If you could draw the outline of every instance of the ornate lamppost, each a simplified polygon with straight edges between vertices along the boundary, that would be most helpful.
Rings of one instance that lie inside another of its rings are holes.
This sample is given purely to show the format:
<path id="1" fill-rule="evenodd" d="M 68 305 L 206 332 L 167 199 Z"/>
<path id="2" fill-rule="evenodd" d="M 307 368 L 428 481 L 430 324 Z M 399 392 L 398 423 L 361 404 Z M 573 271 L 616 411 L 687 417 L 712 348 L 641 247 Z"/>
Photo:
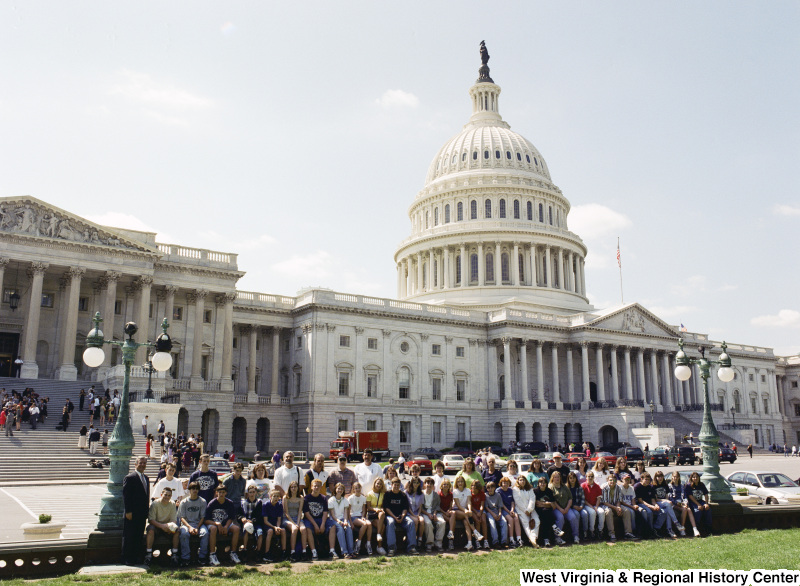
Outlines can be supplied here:
<path id="1" fill-rule="evenodd" d="M 731 367 L 731 361 L 727 351 L 727 346 L 724 341 L 721 346 L 722 350 L 718 361 L 712 361 L 705 358 L 705 347 L 699 346 L 700 358 L 689 358 L 684 351 L 684 341 L 680 337 L 678 344 L 680 349 L 676 356 L 676 367 L 674 373 L 679 380 L 686 381 L 690 379 L 692 372 L 690 365 L 698 365 L 703 383 L 703 391 L 704 399 L 703 420 L 699 436 L 703 457 L 703 469 L 702 480 L 709 491 L 712 501 L 718 503 L 731 503 L 732 499 L 729 488 L 720 474 L 719 461 L 719 436 L 712 418 L 708 385 L 711 364 L 720 364 L 717 374 L 719 379 L 723 382 L 730 382 L 734 377 L 734 371 Z"/>
<path id="2" fill-rule="evenodd" d="M 139 327 L 133 322 L 125 323 L 124 333 L 129 337 L 123 341 L 106 340 L 100 328 L 101 319 L 99 311 L 93 319 L 94 327 L 86 337 L 87 347 L 83 354 L 83 360 L 90 368 L 98 367 L 103 363 L 105 356 L 102 348 L 105 343 L 121 347 L 124 367 L 123 389 L 118 417 L 109 442 L 110 468 L 106 494 L 101 498 L 102 503 L 96 531 L 90 536 L 90 547 L 94 540 L 102 540 L 118 532 L 120 536 L 123 526 L 124 506 L 122 496 L 122 481 L 129 471 L 130 460 L 135 443 L 130 422 L 129 399 L 130 370 L 135 360 L 136 351 L 140 347 L 154 347 L 156 351 L 152 358 L 152 364 L 155 370 L 162 371 L 169 369 L 172 363 L 171 351 L 172 343 L 167 331 L 169 324 L 165 317 L 162 323 L 162 332 L 154 343 L 137 343 L 133 338 Z"/>

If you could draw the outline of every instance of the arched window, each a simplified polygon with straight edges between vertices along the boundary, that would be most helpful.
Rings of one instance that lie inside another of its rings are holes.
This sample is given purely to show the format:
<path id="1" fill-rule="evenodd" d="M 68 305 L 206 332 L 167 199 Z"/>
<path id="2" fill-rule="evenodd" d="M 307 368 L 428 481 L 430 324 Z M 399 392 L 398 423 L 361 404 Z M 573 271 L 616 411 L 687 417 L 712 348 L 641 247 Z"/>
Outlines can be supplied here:
<path id="1" fill-rule="evenodd" d="M 434 226 L 438 226 L 439 222 L 439 208 L 437 207 L 435 208 L 434 209 Z"/>
<path id="2" fill-rule="evenodd" d="M 524 266 L 525 265 L 524 260 L 524 256 L 523 254 L 519 254 L 518 260 L 519 270 L 519 279 L 520 283 L 524 283 L 525 281 Z"/>
<path id="3" fill-rule="evenodd" d="M 444 210 L 444 223 L 446 224 L 450 222 L 450 205 L 446 203 Z"/>
<path id="4" fill-rule="evenodd" d="M 477 160 L 478 156 L 478 155 L 477 151 L 474 151 L 472 156 L 473 160 Z"/>
<path id="5" fill-rule="evenodd" d="M 509 271 L 509 258 L 507 253 L 501 253 L 501 276 L 503 282 L 507 282 L 510 280 Z"/>
<path id="6" fill-rule="evenodd" d="M 528 201 L 530 202 L 527 202 L 527 217 L 528 221 L 533 221 L 533 209 L 532 202 Z"/>
<path id="7" fill-rule="evenodd" d="M 477 219 L 477 201 L 473 199 L 470 203 L 470 218 L 473 220 Z"/>
<path id="8" fill-rule="evenodd" d="M 552 206 L 549 206 L 548 210 L 549 212 L 549 224 L 552 225 L 553 225 L 553 213 Z"/>
<path id="9" fill-rule="evenodd" d="M 501 152 L 498 150 L 497 149 L 495 153 L 496 159 L 500 159 L 501 157 Z"/>
<path id="10" fill-rule="evenodd" d="M 542 223 L 544 222 L 543 211 L 543 204 L 540 203 L 538 207 L 539 215 L 539 222 Z"/>
<path id="11" fill-rule="evenodd" d="M 514 219 L 520 219 L 520 207 L 519 200 L 514 200 L 514 212 L 513 210 L 514 215 Z"/>
<path id="12" fill-rule="evenodd" d="M 456 221 L 463 221 L 463 203 L 458 201 L 457 206 L 457 214 Z"/>
<path id="13" fill-rule="evenodd" d="M 507 151 L 506 154 L 508 160 L 511 160 L 512 156 L 510 151 Z"/>
<path id="14" fill-rule="evenodd" d="M 499 204 L 499 217 L 502 218 L 506 218 L 506 200 L 504 199 L 500 199 Z"/>
<path id="15" fill-rule="evenodd" d="M 519 161 L 523 160 L 521 158 L 521 154 L 518 152 L 517 151 L 516 156 L 518 161 Z"/>
<path id="16" fill-rule="evenodd" d="M 478 283 L 478 258 L 477 254 L 470 254 L 470 283 Z"/>
<path id="17" fill-rule="evenodd" d="M 455 260 L 456 276 L 456 283 L 459 284 L 461 283 L 461 259 L 460 255 L 457 255 Z"/>
<path id="18" fill-rule="evenodd" d="M 485 151 L 484 152 L 484 159 L 489 159 L 489 151 L 487 150 Z"/>
<path id="19" fill-rule="evenodd" d="M 486 198 L 485 203 L 485 218 L 490 219 L 492 216 L 492 211 L 491 200 Z"/>
<path id="20" fill-rule="evenodd" d="M 467 153 L 465 152 L 463 153 L 462 154 L 461 161 L 464 162 L 465 162 L 467 157 Z"/>
<path id="21" fill-rule="evenodd" d="M 495 280 L 494 269 L 494 257 L 492 252 L 486 254 L 486 281 L 491 282 Z"/>

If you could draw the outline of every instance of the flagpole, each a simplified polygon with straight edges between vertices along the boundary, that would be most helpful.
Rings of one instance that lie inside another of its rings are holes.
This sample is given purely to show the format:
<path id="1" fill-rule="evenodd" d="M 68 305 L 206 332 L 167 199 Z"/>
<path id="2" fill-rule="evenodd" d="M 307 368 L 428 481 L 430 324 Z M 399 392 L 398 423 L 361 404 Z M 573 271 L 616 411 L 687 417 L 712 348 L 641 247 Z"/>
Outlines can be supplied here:
<path id="1" fill-rule="evenodd" d="M 620 240 L 618 236 L 617 259 L 619 268 L 620 280 L 621 305 L 625 305 L 624 304 L 623 283 L 622 278 L 621 259 L 620 248 Z"/>

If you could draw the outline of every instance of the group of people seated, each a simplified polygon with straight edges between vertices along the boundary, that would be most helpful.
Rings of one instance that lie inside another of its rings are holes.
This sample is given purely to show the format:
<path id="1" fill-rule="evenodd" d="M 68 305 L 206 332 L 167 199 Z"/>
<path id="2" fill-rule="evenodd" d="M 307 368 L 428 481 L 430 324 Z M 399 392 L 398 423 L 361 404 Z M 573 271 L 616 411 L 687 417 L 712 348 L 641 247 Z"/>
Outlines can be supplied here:
<path id="1" fill-rule="evenodd" d="M 221 480 L 208 467 L 209 455 L 202 455 L 199 467 L 188 480 L 188 499 L 170 464 L 153 492 L 161 497 L 151 505 L 147 533 L 147 564 L 151 560 L 154 537 L 161 531 L 172 540 L 173 562 L 188 565 L 192 555 L 190 537 L 199 537 L 198 562 L 220 565 L 215 545 L 220 536 L 230 536 L 230 562 L 241 563 L 240 554 L 248 561 L 317 560 L 327 548 L 327 557 L 347 559 L 371 553 L 374 533 L 377 554 L 394 556 L 398 549 L 398 532 L 408 554 L 416 555 L 423 546 L 427 552 L 454 550 L 462 532 L 466 550 L 517 548 L 529 544 L 534 548 L 604 539 L 617 540 L 615 519 L 620 518 L 624 539 L 685 536 L 688 525 L 700 537 L 699 526 L 710 531 L 711 517 L 708 491 L 695 471 L 685 486 L 675 471 L 668 483 L 660 470 L 652 477 L 641 464 L 631 471 L 622 457 L 612 471 L 601 457 L 592 469 L 584 464 L 572 471 L 557 452 L 547 470 L 535 458 L 528 474 L 519 474 L 516 462 L 510 460 L 502 473 L 491 454 L 480 472 L 468 457 L 453 481 L 444 475 L 444 464 L 437 462 L 433 476 L 421 478 L 419 466 L 412 466 L 404 482 L 392 465 L 382 469 L 367 451 L 362 462 L 351 469 L 342 455 L 334 472 L 325 471 L 323 454 L 317 454 L 310 468 L 302 477 L 291 452 L 284 453 L 284 465 L 275 472 L 275 481 L 268 480 L 264 463 L 255 465 L 250 479 L 244 478 L 242 464 L 236 464 L 231 475 Z"/>

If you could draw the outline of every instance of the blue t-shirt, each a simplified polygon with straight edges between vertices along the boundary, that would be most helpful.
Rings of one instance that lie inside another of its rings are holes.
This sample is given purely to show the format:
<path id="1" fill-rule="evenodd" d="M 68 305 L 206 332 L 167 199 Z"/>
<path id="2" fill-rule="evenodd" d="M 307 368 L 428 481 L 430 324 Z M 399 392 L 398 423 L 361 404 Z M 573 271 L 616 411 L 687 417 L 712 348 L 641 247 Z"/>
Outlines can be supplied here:
<path id="1" fill-rule="evenodd" d="M 190 475 L 189 483 L 197 481 L 200 487 L 199 494 L 208 503 L 215 499 L 215 491 L 219 483 L 219 479 L 216 473 L 211 471 L 203 472 L 198 469 Z"/>
<path id="2" fill-rule="evenodd" d="M 229 519 L 236 519 L 236 508 L 233 502 L 226 498 L 224 502 L 220 503 L 217 498 L 208 503 L 206 510 L 205 519 L 218 523 L 224 524 L 228 522 Z"/>
<path id="3" fill-rule="evenodd" d="M 309 494 L 304 497 L 303 513 L 310 513 L 315 522 L 319 525 L 321 522 L 323 514 L 328 511 L 328 498 L 324 495 L 321 494 L 315 498 L 312 494 Z"/>
<path id="4" fill-rule="evenodd" d="M 511 488 L 507 490 L 499 489 L 495 492 L 501 496 L 504 505 L 510 512 L 513 501 L 513 492 Z"/>
<path id="5" fill-rule="evenodd" d="M 262 516 L 271 524 L 277 526 L 278 524 L 278 519 L 283 517 L 283 507 L 280 500 L 274 505 L 268 500 L 264 500 L 262 504 Z"/>

